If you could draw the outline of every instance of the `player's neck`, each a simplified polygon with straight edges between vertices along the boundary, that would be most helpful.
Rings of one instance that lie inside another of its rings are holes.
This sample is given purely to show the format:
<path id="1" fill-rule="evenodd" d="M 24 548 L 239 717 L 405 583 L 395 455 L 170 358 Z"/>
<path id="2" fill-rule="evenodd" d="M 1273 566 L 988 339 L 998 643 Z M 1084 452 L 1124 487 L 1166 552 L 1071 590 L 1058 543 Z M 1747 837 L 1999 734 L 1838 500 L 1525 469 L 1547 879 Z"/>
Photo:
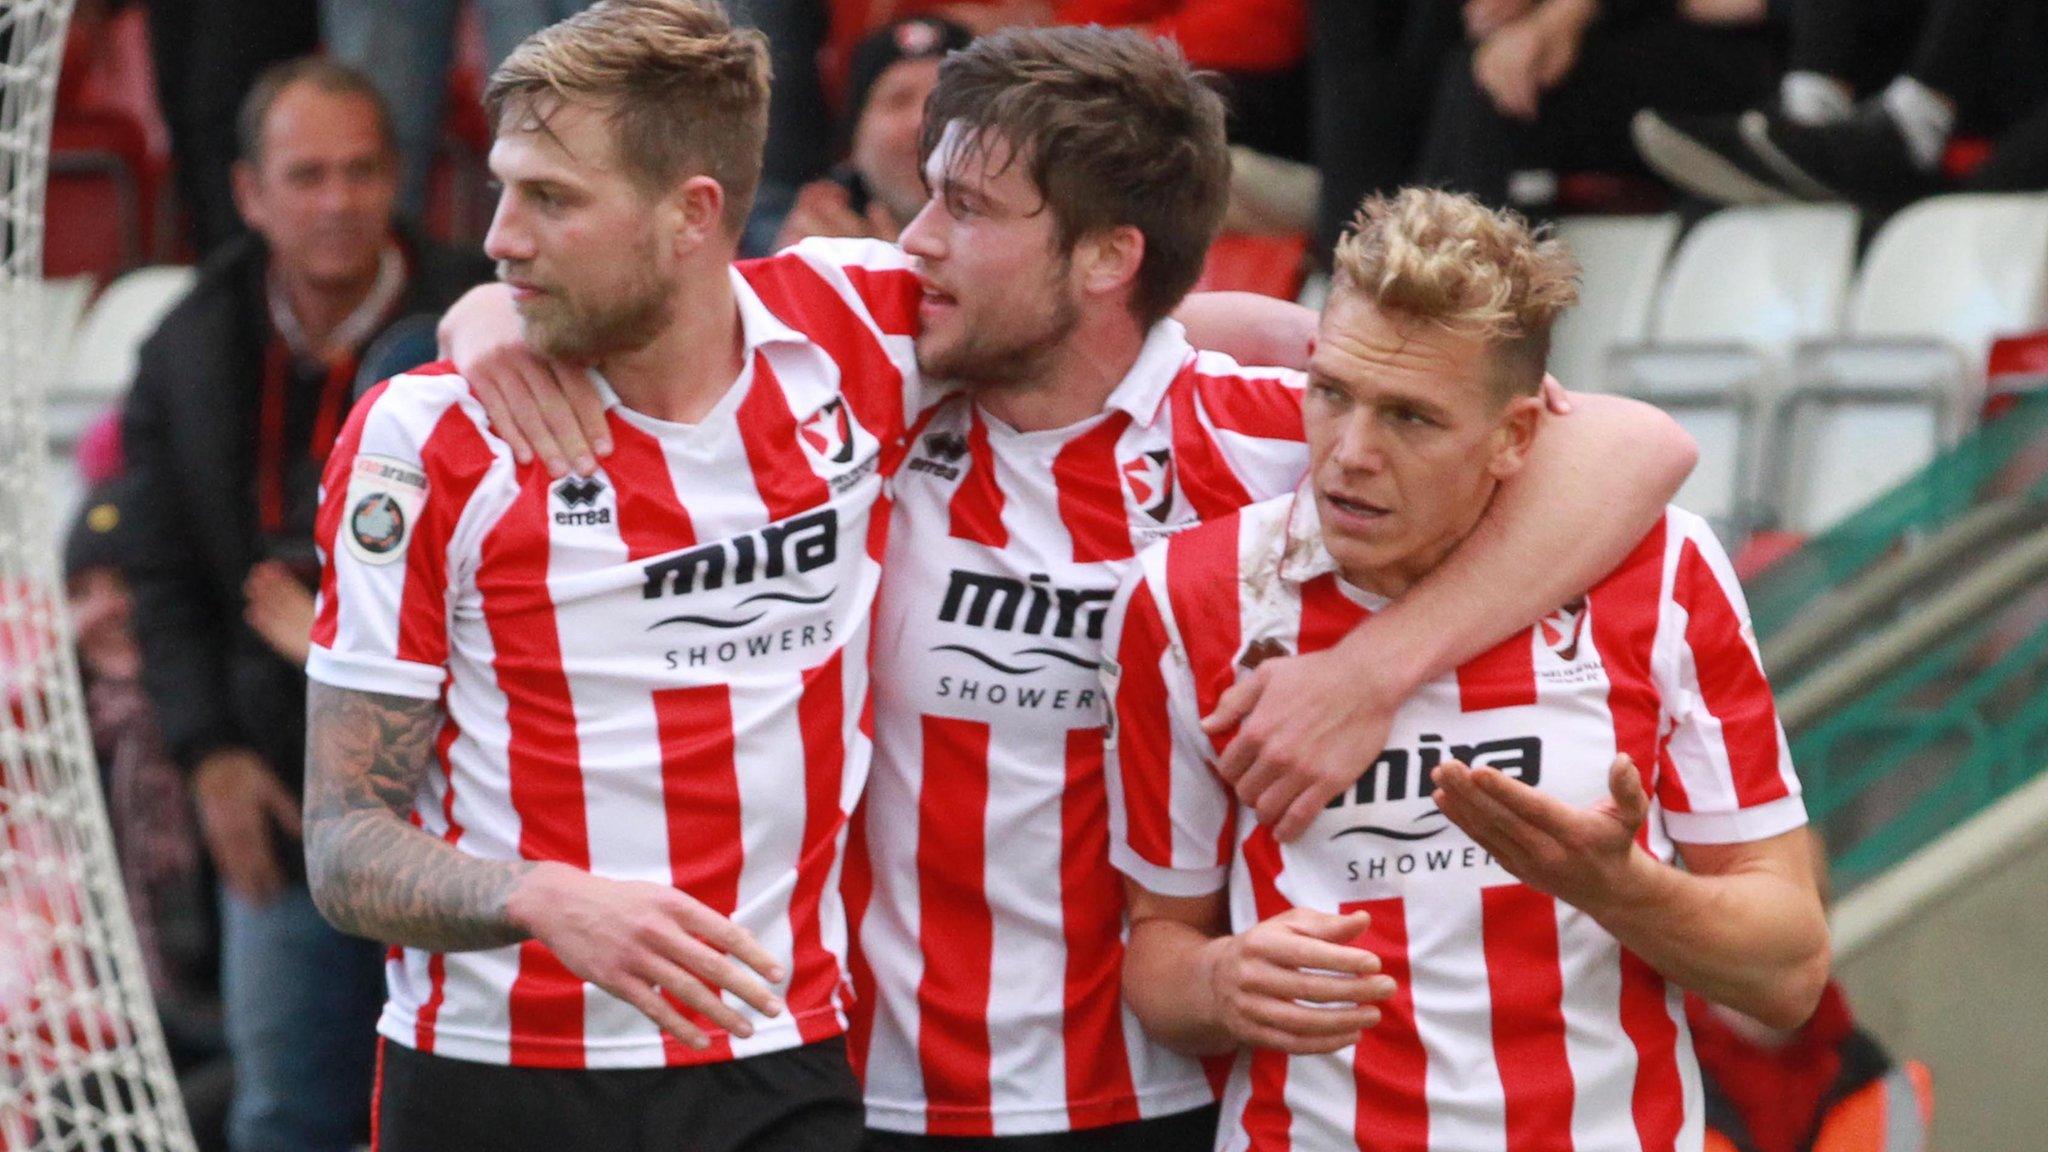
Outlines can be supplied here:
<path id="1" fill-rule="evenodd" d="M 693 425 L 703 419 L 733 385 L 743 366 L 743 339 L 737 302 L 724 263 L 708 264 L 698 274 L 685 277 L 673 303 L 668 324 L 652 341 L 636 350 L 604 357 L 597 366 L 628 408 L 659 420 Z"/>
<path id="2" fill-rule="evenodd" d="M 1033 378 L 976 390 L 976 399 L 983 409 L 1012 428 L 1027 432 L 1064 428 L 1101 414 L 1109 398 L 1132 368 L 1145 342 L 1146 334 L 1121 307 L 1091 316 L 1084 315 L 1068 338 L 1049 354 Z"/>

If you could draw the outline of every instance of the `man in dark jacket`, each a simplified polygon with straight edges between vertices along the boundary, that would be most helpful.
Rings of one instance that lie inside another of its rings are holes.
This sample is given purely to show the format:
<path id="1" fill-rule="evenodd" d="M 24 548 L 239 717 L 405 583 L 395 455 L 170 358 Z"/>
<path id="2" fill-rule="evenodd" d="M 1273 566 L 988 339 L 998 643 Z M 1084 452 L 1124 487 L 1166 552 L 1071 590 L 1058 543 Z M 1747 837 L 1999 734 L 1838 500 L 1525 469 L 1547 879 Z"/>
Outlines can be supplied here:
<path id="1" fill-rule="evenodd" d="M 252 233 L 220 250 L 143 349 L 123 424 L 136 487 L 135 612 L 146 677 L 171 753 L 192 779 L 204 834 L 223 885 L 223 981 L 238 1084 L 230 1135 L 235 1152 L 316 1152 L 353 1147 L 366 1134 L 377 1008 L 383 996 L 379 949 L 331 930 L 314 909 L 304 883 L 297 825 L 304 736 L 304 678 L 273 623 L 295 600 L 306 617 L 318 565 L 312 541 L 319 474 L 351 404 L 357 358 L 377 333 L 405 315 L 437 311 L 490 274 L 486 262 L 415 243 L 393 225 L 398 170 L 388 114 L 367 78 L 324 60 L 309 58 L 278 65 L 258 81 L 242 111 L 235 199 Z"/>

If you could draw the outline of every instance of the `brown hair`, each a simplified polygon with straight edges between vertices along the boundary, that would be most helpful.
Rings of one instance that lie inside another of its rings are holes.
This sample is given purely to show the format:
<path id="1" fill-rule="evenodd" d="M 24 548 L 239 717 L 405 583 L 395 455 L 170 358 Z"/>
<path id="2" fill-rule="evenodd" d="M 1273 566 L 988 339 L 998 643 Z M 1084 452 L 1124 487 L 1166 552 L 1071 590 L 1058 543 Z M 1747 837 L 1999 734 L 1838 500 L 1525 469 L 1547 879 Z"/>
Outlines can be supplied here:
<path id="1" fill-rule="evenodd" d="M 1491 209 L 1468 196 L 1432 189 L 1408 188 L 1391 197 L 1375 196 L 1366 199 L 1335 252 L 1335 289 L 1358 293 L 1380 310 L 1429 322 L 1491 343 L 1503 369 L 1495 381 L 1504 398 L 1539 392 L 1552 329 L 1558 316 L 1577 301 L 1578 265 L 1565 245 L 1511 211 Z"/>
<path id="2" fill-rule="evenodd" d="M 687 174 L 706 174 L 719 182 L 725 194 L 724 224 L 736 236 L 744 225 L 759 183 L 766 130 L 770 71 L 764 38 L 752 29 L 735 29 L 719 7 L 708 0 L 603 0 L 525 40 L 492 75 L 483 99 L 495 131 L 503 131 L 507 112 L 533 115 L 544 131 L 548 114 L 563 101 L 593 101 L 608 110 L 621 163 L 628 175 L 650 193 L 664 193 Z"/>
<path id="3" fill-rule="evenodd" d="M 920 157 L 927 160 L 950 124 L 961 123 L 966 135 L 949 164 L 989 163 L 992 147 L 1011 148 L 1006 164 L 1021 162 L 1052 214 L 1063 253 L 1084 235 L 1128 225 L 1144 237 L 1144 254 L 1130 304 L 1135 317 L 1148 326 L 1171 311 L 1193 286 L 1224 214 L 1230 168 L 1223 103 L 1171 43 L 1128 30 L 1065 27 L 1009 30 L 987 36 L 946 58 L 926 110 Z"/>
<path id="4" fill-rule="evenodd" d="M 386 152 L 396 152 L 395 129 L 387 102 L 368 75 L 321 55 L 308 55 L 276 63 L 265 69 L 252 85 L 239 108 L 236 123 L 238 159 L 250 163 L 260 163 L 267 118 L 279 99 L 291 88 L 303 82 L 325 93 L 358 97 L 371 106 Z"/>

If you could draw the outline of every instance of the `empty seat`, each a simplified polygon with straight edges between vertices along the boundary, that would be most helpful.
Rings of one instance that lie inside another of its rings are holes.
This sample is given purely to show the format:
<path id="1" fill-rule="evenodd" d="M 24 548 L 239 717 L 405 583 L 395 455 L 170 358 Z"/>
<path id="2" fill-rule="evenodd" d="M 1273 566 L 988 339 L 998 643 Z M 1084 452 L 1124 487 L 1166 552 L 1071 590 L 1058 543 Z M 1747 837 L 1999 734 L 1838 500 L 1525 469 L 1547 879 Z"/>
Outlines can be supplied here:
<path id="1" fill-rule="evenodd" d="M 1850 297 L 1842 338 L 1807 343 L 1799 349 L 1795 366 L 1797 386 L 1788 398 L 1773 471 L 1781 479 L 1786 527 L 1805 532 L 1821 530 L 1910 476 L 1971 425 L 1983 401 L 1983 367 L 1988 347 L 1999 334 L 2036 328 L 2048 315 L 2048 195 L 1944 195 L 1902 210 L 1875 239 Z"/>
<path id="2" fill-rule="evenodd" d="M 130 272 L 110 284 L 88 311 L 74 341 L 66 367 L 53 384 L 53 396 L 106 400 L 123 396 L 133 379 L 139 347 L 157 328 L 165 315 L 190 289 L 196 274 L 193 268 L 181 266 L 156 266 Z"/>
<path id="3" fill-rule="evenodd" d="M 1678 496 L 1678 503 L 1708 518 L 1734 546 L 1751 525 L 1770 520 L 1769 501 L 1757 482 L 1776 403 L 1783 392 L 1792 349 L 1800 342 L 1837 332 L 1854 266 L 1858 219 L 1855 209 L 1844 205 L 1775 205 L 1728 209 L 1706 218 L 1685 237 L 1672 261 L 1644 345 L 1616 349 L 1607 363 L 1611 388 L 1655 403 L 1669 411 L 1700 442 L 1701 462 Z"/>
<path id="4" fill-rule="evenodd" d="M 1549 364 L 1552 372 L 1569 388 L 1597 391 L 1606 390 L 1601 369 L 1608 350 L 1616 345 L 1641 343 L 1646 334 L 1658 284 L 1679 231 L 1679 218 L 1668 215 L 1632 217 L 1570 218 L 1558 223 L 1558 235 L 1568 244 L 1582 269 L 1581 302 L 1560 319 L 1553 334 Z"/>

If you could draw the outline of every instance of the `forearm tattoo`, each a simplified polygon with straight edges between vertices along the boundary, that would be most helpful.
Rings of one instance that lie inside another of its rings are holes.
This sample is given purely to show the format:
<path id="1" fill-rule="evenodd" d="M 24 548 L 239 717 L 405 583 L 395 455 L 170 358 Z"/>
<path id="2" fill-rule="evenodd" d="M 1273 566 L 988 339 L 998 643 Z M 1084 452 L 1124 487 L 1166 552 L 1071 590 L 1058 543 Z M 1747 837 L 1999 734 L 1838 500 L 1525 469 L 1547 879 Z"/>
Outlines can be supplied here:
<path id="1" fill-rule="evenodd" d="M 419 788 L 436 765 L 435 743 L 443 718 L 438 702 L 338 688 L 314 682 L 309 687 L 305 827 L 308 874 L 320 910 L 343 931 L 387 942 L 436 951 L 460 951 L 504 946 L 527 937 L 507 919 L 506 903 L 516 883 L 533 864 L 478 859 L 411 824 L 408 817 Z"/>

